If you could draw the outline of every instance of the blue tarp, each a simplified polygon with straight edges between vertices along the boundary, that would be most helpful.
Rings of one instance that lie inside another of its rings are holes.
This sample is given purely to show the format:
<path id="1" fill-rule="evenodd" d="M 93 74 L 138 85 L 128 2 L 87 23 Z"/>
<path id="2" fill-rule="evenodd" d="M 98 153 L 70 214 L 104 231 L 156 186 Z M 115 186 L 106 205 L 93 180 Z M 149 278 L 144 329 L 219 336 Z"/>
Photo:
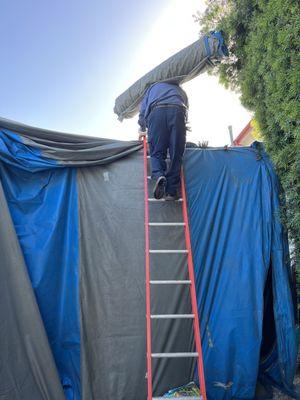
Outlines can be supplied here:
<path id="1" fill-rule="evenodd" d="M 213 400 L 230 399 L 251 399 L 254 395 L 257 379 L 271 383 L 291 392 L 296 363 L 297 352 L 290 285 L 287 241 L 279 217 L 279 186 L 274 170 L 265 153 L 259 148 L 233 148 L 228 150 L 220 149 L 187 149 L 185 156 L 185 171 L 192 242 L 208 398 Z M 90 173 L 92 177 L 103 176 L 103 185 L 117 185 L 116 180 L 109 181 L 114 172 L 97 166 L 80 170 L 70 163 L 67 167 L 44 153 L 41 146 L 30 146 L 21 135 L 3 128 L 0 132 L 0 178 L 31 281 L 62 385 L 68 400 L 88 399 L 87 395 L 81 395 L 81 369 L 80 350 L 84 345 L 81 340 L 80 308 L 84 300 L 79 290 L 79 279 L 83 262 L 80 253 L 83 239 L 81 231 L 86 217 L 100 230 L 100 222 L 93 219 L 95 205 L 103 206 L 103 215 L 110 215 L 105 222 L 114 224 L 114 211 L 104 197 L 106 188 L 98 188 L 98 180 L 94 186 L 78 187 L 78 174 Z M 117 253 L 114 257 L 109 257 L 109 267 L 102 281 L 116 285 L 121 283 L 114 278 L 115 263 L 121 262 L 130 269 L 132 264 L 130 257 Z M 125 175 L 122 183 L 124 199 L 118 199 L 120 209 L 130 195 L 139 189 L 130 189 L 130 178 L 136 184 L 136 176 Z M 125 213 L 143 228 L 143 213 L 129 203 Z M 129 378 L 124 371 L 116 377 L 108 374 L 106 380 L 113 379 L 113 385 L 107 384 L 106 390 L 121 383 L 124 387 Z M 142 157 L 127 157 L 122 163 L 132 163 L 140 172 L 142 191 Z M 84 373 L 93 376 L 88 380 L 92 386 L 105 371 L 97 368 Z M 89 210 L 79 205 L 79 197 L 89 196 L 93 205 Z M 264 339 L 264 322 L 272 315 L 271 335 Z M 134 297 L 127 284 L 125 292 L 120 289 L 120 300 Z M 101 321 L 94 320 L 97 341 L 101 339 Z M 101 248 L 101 239 L 89 234 L 88 239 Z M 144 316 L 144 302 L 139 300 L 140 310 L 132 310 Z M 144 382 L 134 398 L 128 397 L 132 400 L 141 399 Z M 112 333 L 105 336 L 105 340 L 119 336 L 112 327 Z M 126 246 L 133 246 L 130 230 Z M 94 278 L 85 274 L 81 275 L 81 281 Z M 131 356 L 145 359 L 145 352 Z M 112 292 L 104 287 L 105 297 Z M 267 299 L 271 297 L 270 307 L 266 307 Z M 145 328 L 142 322 L 140 329 L 142 336 Z M 144 294 L 142 285 L 137 295 Z M 141 264 L 139 270 L 143 279 L 143 269 Z M 128 281 L 137 279 L 128 275 Z M 98 269 L 98 259 L 93 268 Z M 104 310 L 105 318 L 109 314 Z"/>
<path id="2" fill-rule="evenodd" d="M 80 399 L 80 342 L 78 281 L 79 275 L 78 266 L 78 214 L 76 172 L 76 168 L 58 168 L 59 164 L 54 160 L 45 159 L 39 150 L 31 148 L 23 144 L 19 136 L 6 130 L 1 136 L 0 149 L 0 158 L 6 162 L 0 162 L 0 177 L 17 234 L 24 256 L 30 279 L 33 287 L 52 351 L 67 399 Z"/>
<path id="3" fill-rule="evenodd" d="M 286 236 L 281 225 L 279 214 L 279 189 L 277 177 L 266 154 L 258 148 L 237 148 L 227 151 L 220 149 L 204 151 L 198 150 L 188 151 L 185 165 L 192 244 L 197 285 L 198 303 L 202 331 L 207 339 L 203 344 L 205 372 L 207 377 L 207 388 L 210 399 L 252 398 L 255 389 L 258 376 L 262 379 L 267 377 L 281 383 L 288 391 L 292 385 L 295 369 L 296 346 L 293 313 L 293 304 L 289 287 L 289 262 Z M 272 275 L 271 281 L 273 296 L 273 308 L 264 311 L 275 315 L 276 340 L 273 344 L 266 341 L 265 345 L 271 348 L 267 355 L 269 360 L 277 348 L 277 357 L 273 357 L 273 362 L 267 363 L 261 359 L 264 310 L 264 291 L 270 267 Z"/>

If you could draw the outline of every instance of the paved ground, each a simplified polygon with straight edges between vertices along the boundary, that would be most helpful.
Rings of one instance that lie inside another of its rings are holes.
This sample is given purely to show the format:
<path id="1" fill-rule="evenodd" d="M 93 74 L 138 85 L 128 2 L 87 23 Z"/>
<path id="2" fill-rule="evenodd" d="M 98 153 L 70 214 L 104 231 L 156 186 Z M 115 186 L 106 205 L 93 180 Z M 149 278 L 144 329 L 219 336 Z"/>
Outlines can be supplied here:
<path id="1" fill-rule="evenodd" d="M 275 389 L 273 399 L 276 400 L 287 400 L 291 399 L 291 397 L 286 395 L 284 395 L 278 391 L 276 390 Z"/>

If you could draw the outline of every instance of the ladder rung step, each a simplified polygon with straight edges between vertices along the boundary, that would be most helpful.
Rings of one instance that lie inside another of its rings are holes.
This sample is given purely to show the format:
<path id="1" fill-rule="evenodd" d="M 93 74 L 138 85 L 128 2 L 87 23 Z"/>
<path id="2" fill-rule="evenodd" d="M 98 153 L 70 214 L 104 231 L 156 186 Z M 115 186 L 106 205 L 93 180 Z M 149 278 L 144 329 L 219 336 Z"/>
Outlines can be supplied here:
<path id="1" fill-rule="evenodd" d="M 154 314 L 156 315 L 151 315 L 151 319 L 192 319 L 194 318 L 194 314 Z"/>
<path id="2" fill-rule="evenodd" d="M 178 353 L 152 353 L 152 358 L 185 358 L 194 357 L 198 357 L 198 353 L 196 352 L 182 352 Z"/>
<path id="3" fill-rule="evenodd" d="M 185 396 L 183 397 L 176 397 L 176 400 L 203 400 L 203 397 L 202 396 L 194 397 L 196 396 L 190 397 Z M 152 397 L 152 400 L 166 400 L 166 397 Z"/>
<path id="4" fill-rule="evenodd" d="M 152 157 L 149 155 L 147 155 L 147 158 L 150 159 Z M 170 157 L 167 157 L 166 160 L 170 160 Z"/>
<path id="5" fill-rule="evenodd" d="M 169 250 L 171 249 L 163 250 L 152 250 L 154 249 L 148 251 L 151 253 L 175 253 L 184 254 L 188 253 L 188 250 Z"/>
<path id="6" fill-rule="evenodd" d="M 150 221 L 149 226 L 183 226 L 186 224 L 183 222 L 151 222 Z"/>
<path id="7" fill-rule="evenodd" d="M 150 284 L 181 284 L 191 284 L 191 280 L 150 280 Z"/>
<path id="8" fill-rule="evenodd" d="M 167 200 L 163 198 L 162 199 L 148 198 L 148 201 L 151 202 L 164 202 Z M 177 202 L 182 202 L 182 198 L 180 198 L 178 199 L 173 201 Z M 172 201 L 167 201 L 171 203 Z"/>

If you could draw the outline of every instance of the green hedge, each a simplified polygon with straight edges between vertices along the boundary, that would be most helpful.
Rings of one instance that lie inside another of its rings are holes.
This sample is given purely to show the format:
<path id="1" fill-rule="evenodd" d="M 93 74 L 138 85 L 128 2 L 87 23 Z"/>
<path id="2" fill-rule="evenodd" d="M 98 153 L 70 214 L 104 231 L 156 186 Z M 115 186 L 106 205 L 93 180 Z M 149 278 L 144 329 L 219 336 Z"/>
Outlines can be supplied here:
<path id="1" fill-rule="evenodd" d="M 240 91 L 242 104 L 247 108 L 254 111 L 256 119 L 258 123 L 267 149 L 274 163 L 285 193 L 285 200 L 282 213 L 284 223 L 288 230 L 293 249 L 292 254 L 293 264 L 300 274 L 300 1 L 291 0 L 208 0 L 205 14 L 198 15 L 197 19 L 202 27 L 202 32 L 217 29 L 223 31 L 229 45 L 230 57 L 225 63 L 218 66 L 214 72 L 218 74 L 222 83 L 227 87 Z"/>

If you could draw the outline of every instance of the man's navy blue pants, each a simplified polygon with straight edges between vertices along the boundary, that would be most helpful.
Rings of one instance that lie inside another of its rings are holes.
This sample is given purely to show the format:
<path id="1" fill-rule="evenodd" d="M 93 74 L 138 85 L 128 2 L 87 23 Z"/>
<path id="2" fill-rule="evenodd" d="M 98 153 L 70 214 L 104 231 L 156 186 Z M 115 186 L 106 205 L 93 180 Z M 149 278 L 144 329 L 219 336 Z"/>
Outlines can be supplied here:
<path id="1" fill-rule="evenodd" d="M 173 196 L 176 195 L 180 182 L 180 173 L 186 140 L 186 116 L 184 107 L 167 105 L 169 106 L 160 106 L 153 109 L 148 118 L 148 139 L 150 151 L 152 172 L 152 178 L 156 179 L 161 176 L 165 176 L 167 180 L 166 193 Z M 170 161 L 169 168 L 167 168 L 166 160 L 168 151 L 169 149 Z"/>

